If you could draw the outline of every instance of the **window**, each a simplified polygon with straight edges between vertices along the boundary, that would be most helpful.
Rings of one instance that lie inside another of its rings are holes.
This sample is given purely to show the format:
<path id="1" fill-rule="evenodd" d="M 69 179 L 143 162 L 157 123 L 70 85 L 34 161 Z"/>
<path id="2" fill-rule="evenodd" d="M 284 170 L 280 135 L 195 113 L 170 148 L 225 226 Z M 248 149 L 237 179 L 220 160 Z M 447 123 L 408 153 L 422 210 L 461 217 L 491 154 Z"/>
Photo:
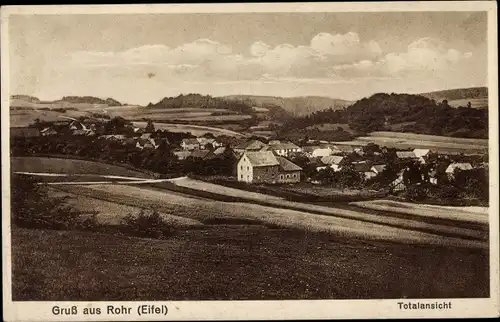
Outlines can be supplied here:
<path id="1" fill-rule="evenodd" d="M 247 166 L 247 171 L 249 171 L 249 166 Z"/>
<path id="2" fill-rule="evenodd" d="M 295 174 L 293 174 L 293 178 L 296 178 L 297 175 Z"/>
<path id="3" fill-rule="evenodd" d="M 240 169 L 241 170 L 243 170 L 243 166 L 241 164 Z"/>
<path id="4" fill-rule="evenodd" d="M 282 175 L 280 175 L 280 179 L 284 179 L 284 176 Z"/>
<path id="5" fill-rule="evenodd" d="M 290 175 L 288 174 L 286 175 L 287 179 L 290 178 Z"/>
<path id="6" fill-rule="evenodd" d="M 243 174 L 240 174 L 240 179 L 243 179 Z"/>

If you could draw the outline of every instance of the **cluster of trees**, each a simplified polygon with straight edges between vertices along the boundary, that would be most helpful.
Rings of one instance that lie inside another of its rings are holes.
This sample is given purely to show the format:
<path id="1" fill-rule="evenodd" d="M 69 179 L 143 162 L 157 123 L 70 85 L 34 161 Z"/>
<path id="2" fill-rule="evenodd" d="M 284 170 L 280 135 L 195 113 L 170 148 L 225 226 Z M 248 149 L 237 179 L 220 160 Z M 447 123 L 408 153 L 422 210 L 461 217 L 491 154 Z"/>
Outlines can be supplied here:
<path id="1" fill-rule="evenodd" d="M 208 95 L 190 94 L 184 95 L 182 94 L 176 97 L 166 97 L 157 103 L 156 104 L 150 103 L 146 106 L 150 108 L 211 108 L 224 109 L 237 112 L 243 114 L 253 114 L 253 106 L 241 101 L 230 101 Z"/>
<path id="2" fill-rule="evenodd" d="M 11 176 L 11 216 L 13 224 L 19 227 L 28 228 L 43 228 L 60 230 L 65 229 L 93 229 L 98 224 L 94 213 L 83 213 L 78 211 L 67 203 L 64 197 L 59 197 L 49 196 L 47 187 L 42 185 L 37 185 L 35 180 L 29 177 L 17 175 Z"/>
<path id="3" fill-rule="evenodd" d="M 281 132 L 285 133 L 317 124 L 332 123 L 348 124 L 351 129 L 361 134 L 373 131 L 392 130 L 394 125 L 409 123 L 406 127 L 403 127 L 403 131 L 425 134 L 478 138 L 488 138 L 488 109 L 477 109 L 469 107 L 452 108 L 446 100 L 438 103 L 431 99 L 418 95 L 377 93 L 368 98 L 363 98 L 347 108 L 340 110 L 328 110 L 316 112 L 304 117 L 290 120 L 283 125 Z"/>
<path id="4" fill-rule="evenodd" d="M 187 173 L 231 175 L 235 161 L 231 149 L 226 149 L 225 153 L 215 158 L 206 160 L 199 158 L 190 157 L 185 160 L 179 160 L 173 152 L 174 147 L 171 142 L 182 140 L 178 133 L 164 132 L 158 132 L 169 138 L 170 142 L 163 141 L 157 149 L 140 149 L 132 142 L 106 139 L 101 137 L 89 136 L 48 136 L 25 138 L 16 138 L 11 140 L 11 152 L 13 156 L 54 155 L 65 155 L 122 164 L 127 164 L 137 168 L 168 175 L 182 175 Z"/>

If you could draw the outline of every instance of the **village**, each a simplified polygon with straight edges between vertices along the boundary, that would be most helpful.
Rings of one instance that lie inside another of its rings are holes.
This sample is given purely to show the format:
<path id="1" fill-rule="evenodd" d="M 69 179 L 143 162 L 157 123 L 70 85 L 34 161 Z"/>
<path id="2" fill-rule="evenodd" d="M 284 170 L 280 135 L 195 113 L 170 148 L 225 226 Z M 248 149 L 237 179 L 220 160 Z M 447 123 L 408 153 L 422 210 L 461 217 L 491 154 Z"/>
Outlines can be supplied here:
<path id="1" fill-rule="evenodd" d="M 311 140 L 291 141 L 258 137 L 237 138 L 223 135 L 215 136 L 211 133 L 197 137 L 189 133 L 177 133 L 156 129 L 150 120 L 145 127 L 137 127 L 122 118 L 116 118 L 108 121 L 84 119 L 67 120 L 48 123 L 35 122 L 32 127 L 16 129 L 11 129 L 13 139 L 20 138 L 39 137 L 43 140 L 62 139 L 67 141 L 84 138 L 86 143 L 95 140 L 111 144 L 107 149 L 114 149 L 114 155 L 120 150 L 150 153 L 143 158 L 153 155 L 157 158 L 164 158 L 161 163 L 166 170 L 158 166 L 154 170 L 161 173 L 176 171 L 185 174 L 206 174 L 222 176 L 228 181 L 237 181 L 251 185 L 258 184 L 276 185 L 306 183 L 310 185 L 345 189 L 378 190 L 383 189 L 392 193 L 404 193 L 413 188 L 425 185 L 437 190 L 443 185 L 450 185 L 459 171 L 470 186 L 480 183 L 471 183 L 466 173 L 471 173 L 471 178 L 477 178 L 475 171 L 483 171 L 487 174 L 487 155 L 473 154 L 447 154 L 427 149 L 417 148 L 399 149 L 384 147 L 369 143 L 364 146 L 355 146 L 334 142 Z M 157 151 L 168 152 L 169 157 L 164 157 Z M 457 197 L 459 192 L 451 192 L 450 198 Z M 184 166 L 172 167 L 173 162 Z M 38 150 L 43 154 L 49 151 Z"/>

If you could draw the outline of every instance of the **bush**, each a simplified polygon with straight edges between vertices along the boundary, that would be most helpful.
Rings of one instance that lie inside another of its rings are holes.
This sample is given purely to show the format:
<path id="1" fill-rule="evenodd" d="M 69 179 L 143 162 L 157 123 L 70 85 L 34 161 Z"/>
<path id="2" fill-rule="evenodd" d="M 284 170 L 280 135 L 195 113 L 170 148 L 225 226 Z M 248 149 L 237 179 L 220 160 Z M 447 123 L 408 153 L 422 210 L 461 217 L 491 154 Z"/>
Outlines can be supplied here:
<path id="1" fill-rule="evenodd" d="M 453 200 L 459 198 L 461 192 L 460 189 L 454 186 L 450 185 L 444 185 L 446 186 L 442 186 L 438 194 L 438 197 L 443 200 Z"/>
<path id="2" fill-rule="evenodd" d="M 122 232 L 126 234 L 132 235 L 137 237 L 156 238 L 162 238 L 170 236 L 173 233 L 172 229 L 159 213 L 155 211 L 151 212 L 147 212 L 143 210 L 137 215 L 128 214 L 122 221 Z"/>
<path id="3" fill-rule="evenodd" d="M 405 198 L 409 201 L 420 201 L 424 200 L 427 196 L 427 194 L 425 188 L 421 185 L 412 185 L 407 188 L 405 194 Z"/>
<path id="4" fill-rule="evenodd" d="M 74 229 L 81 230 L 94 230 L 99 226 L 96 217 L 96 213 L 83 213 L 66 204 L 65 198 L 60 198 L 49 197 L 46 186 L 37 185 L 33 179 L 28 177 L 13 176 L 11 183 L 11 214 L 13 223 L 19 227 L 30 228 L 42 228 L 60 230 Z"/>

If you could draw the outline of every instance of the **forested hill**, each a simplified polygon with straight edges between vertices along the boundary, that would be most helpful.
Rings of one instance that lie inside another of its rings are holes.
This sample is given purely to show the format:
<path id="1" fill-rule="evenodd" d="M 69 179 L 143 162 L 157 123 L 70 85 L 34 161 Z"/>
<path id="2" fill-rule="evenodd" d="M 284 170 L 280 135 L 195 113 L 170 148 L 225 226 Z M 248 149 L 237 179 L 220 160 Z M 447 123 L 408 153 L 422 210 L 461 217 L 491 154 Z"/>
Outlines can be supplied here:
<path id="1" fill-rule="evenodd" d="M 453 108 L 445 102 L 438 102 L 420 95 L 378 93 L 368 98 L 364 98 L 343 110 L 328 110 L 316 112 L 308 116 L 293 119 L 284 124 L 281 130 L 282 134 L 311 126 L 329 123 L 349 125 L 349 128 L 358 133 L 366 133 L 374 131 L 398 131 L 425 134 L 477 138 L 488 138 L 488 110 L 463 107 Z"/>
<path id="2" fill-rule="evenodd" d="M 303 116 L 314 112 L 331 108 L 334 109 L 341 109 L 352 103 L 352 102 L 340 99 L 320 96 L 281 97 L 268 96 L 246 95 L 231 95 L 222 97 L 226 100 L 243 102 L 247 102 L 254 106 L 261 107 L 265 107 L 269 105 L 278 106 L 288 113 L 294 116 Z"/>
<path id="3" fill-rule="evenodd" d="M 437 91 L 426 93 L 419 94 L 426 97 L 437 101 L 448 100 L 474 99 L 483 98 L 488 98 L 488 91 L 487 87 L 473 87 L 467 88 L 456 89 Z"/>
<path id="4" fill-rule="evenodd" d="M 109 106 L 119 106 L 123 105 L 119 102 L 111 98 L 103 99 L 97 97 L 89 96 L 66 96 L 59 100 L 59 102 L 77 103 L 98 104 L 106 104 Z"/>
<path id="5" fill-rule="evenodd" d="M 145 108 L 165 109 L 188 108 L 224 109 L 243 114 L 251 114 L 255 113 L 254 108 L 254 104 L 248 100 L 237 100 L 227 99 L 224 97 L 213 97 L 209 95 L 193 94 L 182 95 L 182 94 L 176 97 L 166 97 L 154 104 L 150 102 Z M 292 116 L 281 107 L 271 103 L 264 103 L 259 106 L 267 109 L 271 118 L 275 119 L 287 119 Z"/>

